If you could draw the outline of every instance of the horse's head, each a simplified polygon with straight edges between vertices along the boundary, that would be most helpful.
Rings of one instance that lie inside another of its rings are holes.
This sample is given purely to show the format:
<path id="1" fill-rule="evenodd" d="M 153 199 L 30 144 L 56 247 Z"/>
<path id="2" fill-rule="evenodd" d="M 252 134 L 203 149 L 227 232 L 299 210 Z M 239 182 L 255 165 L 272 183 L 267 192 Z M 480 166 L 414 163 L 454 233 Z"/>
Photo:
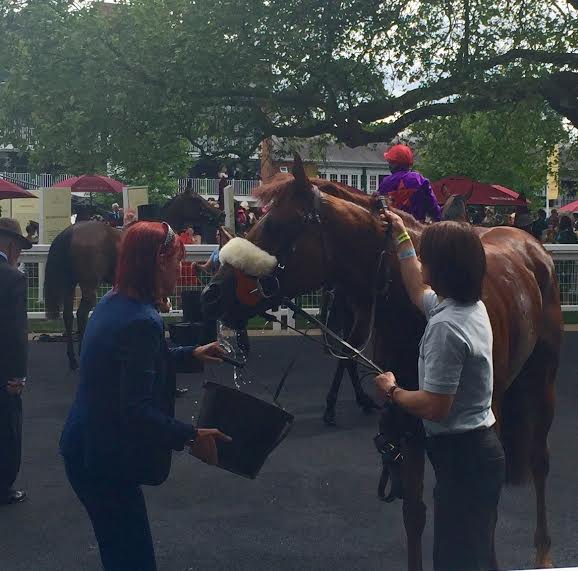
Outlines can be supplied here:
<path id="1" fill-rule="evenodd" d="M 446 201 L 442 210 L 442 215 L 441 217 L 442 221 L 450 220 L 464 222 L 468 222 L 467 205 L 468 202 L 471 198 L 474 190 L 474 186 L 473 184 L 468 192 L 462 195 L 458 194 L 450 194 L 445 184 L 442 187 L 442 194 L 446 197 Z"/>
<path id="2" fill-rule="evenodd" d="M 282 177 L 263 187 L 257 193 L 260 199 L 268 205 L 268 211 L 248 234 L 247 239 L 236 238 L 227 243 L 220 252 L 221 268 L 203 292 L 202 299 L 206 316 L 219 317 L 231 325 L 236 325 L 281 303 L 284 298 L 292 298 L 336 280 L 344 281 L 353 287 L 364 288 L 368 278 L 361 272 L 364 262 L 369 269 L 374 266 L 377 253 L 376 238 L 379 233 L 379 223 L 368 210 L 322 192 L 306 175 L 301 158 L 296 154 L 292 176 Z"/>

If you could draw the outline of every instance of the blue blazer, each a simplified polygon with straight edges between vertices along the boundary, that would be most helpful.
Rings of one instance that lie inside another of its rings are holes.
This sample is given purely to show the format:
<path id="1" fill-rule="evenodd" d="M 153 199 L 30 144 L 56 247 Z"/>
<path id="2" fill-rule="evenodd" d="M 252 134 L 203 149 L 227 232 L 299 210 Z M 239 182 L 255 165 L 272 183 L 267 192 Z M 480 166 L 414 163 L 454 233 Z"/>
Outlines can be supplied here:
<path id="1" fill-rule="evenodd" d="M 192 355 L 193 347 L 169 348 L 165 340 L 163 321 L 153 305 L 140 302 L 119 293 L 111 292 L 100 301 L 88 323 L 83 341 L 80 362 L 80 380 L 75 398 L 61 436 L 60 448 L 66 462 L 80 462 L 93 476 L 118 479 L 128 483 L 158 485 L 166 479 L 170 470 L 172 450 L 182 450 L 186 442 L 194 438 L 196 434 L 194 426 L 174 419 L 176 372 L 192 372 L 196 363 Z"/>

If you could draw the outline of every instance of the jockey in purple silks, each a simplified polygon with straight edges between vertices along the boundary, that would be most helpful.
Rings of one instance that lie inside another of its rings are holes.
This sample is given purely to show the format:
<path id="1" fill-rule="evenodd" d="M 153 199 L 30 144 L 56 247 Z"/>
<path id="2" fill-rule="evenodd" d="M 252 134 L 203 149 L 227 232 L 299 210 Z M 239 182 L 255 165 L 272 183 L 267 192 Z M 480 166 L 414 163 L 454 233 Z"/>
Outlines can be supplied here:
<path id="1" fill-rule="evenodd" d="M 441 209 L 433 192 L 430 181 L 417 172 L 410 169 L 413 164 L 413 154 L 410 148 L 405 145 L 393 145 L 383 156 L 388 162 L 392 174 L 384 178 L 380 184 L 378 194 L 386 196 L 390 199 L 392 207 L 402 210 L 411 214 L 419 221 L 424 222 L 427 215 L 434 221 L 441 220 Z"/>

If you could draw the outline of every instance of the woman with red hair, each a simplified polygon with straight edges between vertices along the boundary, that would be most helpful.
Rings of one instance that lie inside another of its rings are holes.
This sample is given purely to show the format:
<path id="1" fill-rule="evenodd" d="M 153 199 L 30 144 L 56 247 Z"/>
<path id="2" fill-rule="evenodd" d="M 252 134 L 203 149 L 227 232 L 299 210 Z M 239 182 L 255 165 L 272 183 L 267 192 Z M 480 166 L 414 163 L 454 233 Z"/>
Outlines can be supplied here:
<path id="1" fill-rule="evenodd" d="M 413 162 L 413 151 L 406 145 L 399 144 L 391 147 L 384 155 L 392 174 L 384 178 L 379 187 L 378 194 L 388 197 L 392 206 L 411 214 L 418 220 L 424 222 L 428 216 L 434 221 L 439 221 L 441 217 L 441 210 L 433 192 L 430 182 L 418 172 L 411 169 Z"/>
<path id="2" fill-rule="evenodd" d="M 154 550 L 141 484 L 160 485 L 169 475 L 172 451 L 188 447 L 192 455 L 211 465 L 217 462 L 216 440 L 230 440 L 216 429 L 197 429 L 191 424 L 174 419 L 176 372 L 191 372 L 196 362 L 220 361 L 223 351 L 217 343 L 201 347 L 167 347 L 163 323 L 157 308 L 175 288 L 185 248 L 167 223 L 141 222 L 133 225 L 126 231 L 120 250 L 115 287 L 97 305 L 88 324 L 82 345 L 79 383 L 76 396 L 63 431 L 60 444 L 68 479 L 91 519 L 105 570 L 150 571 L 156 569 Z"/>

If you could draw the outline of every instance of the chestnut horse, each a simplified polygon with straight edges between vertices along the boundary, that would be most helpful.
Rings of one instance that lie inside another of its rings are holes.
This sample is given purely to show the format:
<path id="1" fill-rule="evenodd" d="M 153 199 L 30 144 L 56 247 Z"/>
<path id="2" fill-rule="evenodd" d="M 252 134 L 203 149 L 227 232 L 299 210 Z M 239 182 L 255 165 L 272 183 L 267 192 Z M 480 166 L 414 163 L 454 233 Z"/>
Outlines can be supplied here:
<path id="1" fill-rule="evenodd" d="M 235 326 L 277 304 L 285 297 L 292 298 L 328 284 L 336 284 L 347 291 L 358 317 L 353 337 L 370 318 L 373 292 L 386 290 L 380 297 L 375 320 L 375 348 L 378 365 L 394 372 L 400 384 L 407 389 L 417 389 L 418 346 L 425 327 L 424 317 L 411 303 L 401 281 L 398 260 L 377 216 L 374 199 L 349 192 L 341 186 L 325 181 L 307 179 L 300 157 L 296 157 L 292 177 L 260 188 L 259 194 L 270 210 L 249 233 L 247 245 L 233 242 L 221 251 L 222 267 L 202 294 L 206 313 Z M 562 322 L 557 281 L 553 261 L 540 244 L 526 233 L 512 228 L 478 228 L 488 261 L 483 296 L 494 333 L 494 384 L 493 407 L 497 420 L 497 429 L 506 451 L 507 483 L 522 484 L 531 474 L 536 492 L 537 522 L 534 540 L 537 567 L 550 567 L 550 539 L 546 516 L 545 487 L 549 466 L 547 438 L 554 414 L 554 383 L 558 365 Z M 421 423 L 407 415 L 400 415 L 404 460 L 402 468 L 404 521 L 407 537 L 408 570 L 422 570 L 421 538 L 425 524 L 426 509 L 423 500 L 424 463 L 425 455 Z M 400 212 L 418 252 L 424 226 L 407 214 Z"/>

